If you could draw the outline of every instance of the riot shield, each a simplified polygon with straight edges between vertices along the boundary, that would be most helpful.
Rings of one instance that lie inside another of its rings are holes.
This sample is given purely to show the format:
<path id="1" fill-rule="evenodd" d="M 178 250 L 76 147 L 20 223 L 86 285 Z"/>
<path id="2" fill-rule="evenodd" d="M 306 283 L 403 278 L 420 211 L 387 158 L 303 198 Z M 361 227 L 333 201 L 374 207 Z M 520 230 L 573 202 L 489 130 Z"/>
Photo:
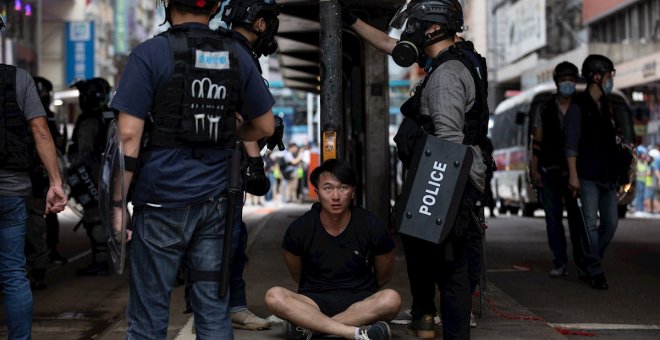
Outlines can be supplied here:
<path id="1" fill-rule="evenodd" d="M 126 187 L 124 179 L 125 171 L 124 159 L 122 143 L 118 135 L 117 121 L 112 121 L 109 127 L 107 141 L 105 150 L 103 154 L 99 179 L 99 204 L 101 219 L 103 225 L 111 259 L 117 273 L 121 274 L 123 270 L 126 256 L 126 250 L 127 226 L 130 218 L 127 209 L 126 193 L 128 188 Z"/>
<path id="2" fill-rule="evenodd" d="M 401 233 L 434 243 L 439 244 L 447 237 L 452 229 L 461 202 L 464 189 L 467 182 L 472 161 L 472 153 L 466 145 L 450 142 L 424 133 L 416 142 L 416 146 L 397 206 L 395 216 L 395 223 Z"/>

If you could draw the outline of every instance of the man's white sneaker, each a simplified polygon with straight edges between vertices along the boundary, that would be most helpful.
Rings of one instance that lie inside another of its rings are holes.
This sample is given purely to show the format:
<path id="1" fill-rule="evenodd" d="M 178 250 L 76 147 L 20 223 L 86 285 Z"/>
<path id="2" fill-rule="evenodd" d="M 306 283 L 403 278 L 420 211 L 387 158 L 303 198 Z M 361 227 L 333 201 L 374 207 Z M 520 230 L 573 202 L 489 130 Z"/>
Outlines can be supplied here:
<path id="1" fill-rule="evenodd" d="M 267 329 L 271 327 L 271 322 L 257 316 L 246 308 L 239 311 L 230 313 L 230 315 L 233 327 L 239 329 L 254 330 L 258 330 Z"/>
<path id="2" fill-rule="evenodd" d="M 556 277 L 565 276 L 569 273 L 567 273 L 566 264 L 563 264 L 559 266 L 556 266 L 552 269 L 550 270 L 549 275 L 552 277 Z"/>
<path id="3" fill-rule="evenodd" d="M 477 325 L 476 319 L 473 313 L 471 311 L 470 316 L 470 326 L 471 328 L 475 328 Z"/>

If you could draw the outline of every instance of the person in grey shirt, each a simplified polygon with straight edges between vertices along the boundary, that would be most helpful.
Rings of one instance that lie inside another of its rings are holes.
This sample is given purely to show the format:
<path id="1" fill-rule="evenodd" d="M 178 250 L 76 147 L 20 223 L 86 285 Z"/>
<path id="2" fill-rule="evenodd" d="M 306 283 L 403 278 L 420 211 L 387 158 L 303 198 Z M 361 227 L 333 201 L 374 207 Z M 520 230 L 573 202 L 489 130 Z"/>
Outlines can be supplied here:
<path id="1" fill-rule="evenodd" d="M 4 297 L 5 316 L 9 339 L 29 339 L 31 335 L 32 311 L 32 296 L 25 268 L 24 240 L 28 215 L 27 206 L 27 197 L 30 193 L 31 185 L 28 170 L 33 166 L 32 162 L 35 148 L 37 153 L 48 173 L 50 184 L 46 199 L 45 212 L 61 212 L 65 207 L 67 198 L 62 189 L 62 182 L 58 167 L 55 146 L 47 124 L 46 116 L 32 78 L 26 71 L 9 65 L 0 64 L 0 94 L 3 99 L 0 112 L 0 283 Z M 6 26 L 4 20 L 0 15 L 0 31 Z"/>
<path id="2" fill-rule="evenodd" d="M 434 301 L 436 283 L 441 291 L 441 315 L 443 323 L 443 337 L 447 339 L 469 339 L 471 293 L 472 286 L 468 276 L 468 255 L 477 254 L 470 246 L 473 240 L 481 241 L 481 237 L 470 237 L 471 232 L 478 235 L 480 227 L 473 220 L 473 210 L 477 201 L 481 200 L 485 189 L 486 167 L 480 146 L 485 143 L 488 112 L 486 107 L 485 78 L 480 73 L 476 52 L 457 37 L 456 33 L 462 31 L 463 15 L 460 3 L 455 0 L 413 0 L 401 8 L 390 24 L 391 28 L 402 30 L 401 40 L 397 40 L 356 17 L 345 4 L 342 10 L 344 23 L 354 29 L 358 35 L 380 50 L 391 55 L 400 66 L 410 66 L 415 60 L 427 73 L 425 79 L 415 90 L 415 94 L 401 109 L 407 117 L 425 117 L 430 123 L 425 125 L 426 132 L 444 140 L 468 145 L 473 152 L 473 162 L 470 171 L 470 180 L 464 190 L 463 197 L 451 235 L 438 246 L 406 235 L 401 235 L 405 251 L 413 303 L 411 311 L 412 321 L 407 327 L 407 333 L 424 338 L 435 336 L 434 316 L 437 311 Z M 479 268 L 479 260 L 474 268 Z"/>

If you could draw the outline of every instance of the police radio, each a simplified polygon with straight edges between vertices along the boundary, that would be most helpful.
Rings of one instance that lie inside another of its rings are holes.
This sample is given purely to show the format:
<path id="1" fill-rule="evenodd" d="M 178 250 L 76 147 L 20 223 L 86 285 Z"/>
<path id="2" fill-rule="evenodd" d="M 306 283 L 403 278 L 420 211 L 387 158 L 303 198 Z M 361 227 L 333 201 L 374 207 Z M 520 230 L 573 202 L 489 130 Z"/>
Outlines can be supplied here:
<path id="1" fill-rule="evenodd" d="M 451 232 L 468 178 L 470 169 L 473 159 L 472 153 L 468 146 L 444 140 L 424 133 L 415 143 L 416 149 L 413 155 L 408 173 L 404 182 L 401 195 L 397 204 L 395 215 L 395 223 L 400 233 L 428 241 L 439 245 Z"/>

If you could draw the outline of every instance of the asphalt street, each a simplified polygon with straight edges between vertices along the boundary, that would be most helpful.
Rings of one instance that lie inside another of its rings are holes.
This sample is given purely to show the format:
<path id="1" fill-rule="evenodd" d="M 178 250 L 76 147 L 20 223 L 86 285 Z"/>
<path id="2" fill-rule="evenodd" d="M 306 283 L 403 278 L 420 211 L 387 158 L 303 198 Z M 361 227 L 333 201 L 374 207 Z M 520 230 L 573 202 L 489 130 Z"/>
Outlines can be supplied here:
<path id="1" fill-rule="evenodd" d="M 473 297 L 475 313 L 483 306 L 477 327 L 472 329 L 472 339 L 557 339 L 590 336 L 606 339 L 660 339 L 660 218 L 628 218 L 621 221 L 614 240 L 606 252 L 605 267 L 610 286 L 608 291 L 595 290 L 576 278 L 575 266 L 569 266 L 569 276 L 552 279 L 547 275 L 552 263 L 546 239 L 544 218 L 539 215 L 533 218 L 502 216 L 488 220 L 487 241 L 488 287 L 481 306 L 479 297 Z M 64 266 L 52 266 L 47 277 L 48 289 L 34 292 L 34 314 L 33 339 L 123 339 L 125 330 L 125 309 L 128 297 L 128 278 L 126 274 L 103 277 L 80 278 L 75 276 L 75 269 L 89 262 L 88 242 L 83 229 L 71 231 L 79 218 L 69 211 L 59 216 L 62 226 L 60 250 L 72 260 Z M 245 273 L 248 289 L 248 305 L 251 310 L 263 317 L 270 316 L 263 303 L 264 292 L 273 285 L 296 288 L 282 261 L 280 243 L 288 223 L 305 211 L 309 205 L 284 204 L 279 206 L 246 207 L 244 217 L 249 229 L 248 253 L 250 260 Z M 183 313 L 183 295 L 181 286 L 172 292 L 172 304 L 168 339 L 192 339 L 190 315 Z M 388 286 L 401 292 L 405 309 L 410 304 L 403 252 L 398 251 L 395 276 Z M 256 339 L 282 339 L 282 326 L 275 323 L 269 331 L 235 331 L 235 338 L 239 340 Z M 393 339 L 407 339 L 404 325 L 392 325 Z M 4 324 L 4 312 L 0 312 L 0 325 Z M 0 337 L 6 337 L 5 328 L 1 327 Z"/>

